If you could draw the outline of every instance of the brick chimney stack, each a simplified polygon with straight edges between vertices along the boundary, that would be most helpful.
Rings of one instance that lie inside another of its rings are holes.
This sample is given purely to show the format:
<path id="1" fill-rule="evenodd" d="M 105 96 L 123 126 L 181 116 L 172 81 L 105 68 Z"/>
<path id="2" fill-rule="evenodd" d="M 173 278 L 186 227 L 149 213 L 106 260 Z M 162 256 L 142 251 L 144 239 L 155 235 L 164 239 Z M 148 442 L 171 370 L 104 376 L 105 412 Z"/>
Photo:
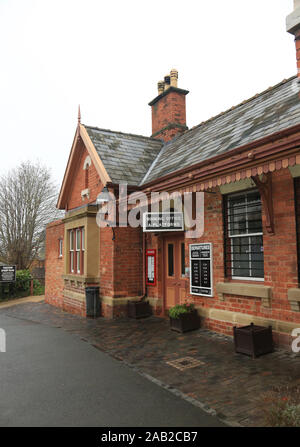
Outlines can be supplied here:
<path id="1" fill-rule="evenodd" d="M 185 97 L 189 92 L 186 90 L 181 89 L 177 87 L 178 77 L 178 70 L 172 69 L 169 75 L 164 76 L 164 81 L 159 81 L 157 85 L 158 87 L 158 95 L 149 104 L 152 109 L 152 137 L 159 138 L 166 142 L 171 140 L 178 134 L 183 132 L 187 129 L 186 122 L 186 106 Z"/>
<path id="2" fill-rule="evenodd" d="M 286 27 L 287 31 L 295 36 L 296 51 L 297 65 L 297 72 L 299 82 L 300 80 L 300 0 L 294 0 L 294 11 L 286 17 Z"/>

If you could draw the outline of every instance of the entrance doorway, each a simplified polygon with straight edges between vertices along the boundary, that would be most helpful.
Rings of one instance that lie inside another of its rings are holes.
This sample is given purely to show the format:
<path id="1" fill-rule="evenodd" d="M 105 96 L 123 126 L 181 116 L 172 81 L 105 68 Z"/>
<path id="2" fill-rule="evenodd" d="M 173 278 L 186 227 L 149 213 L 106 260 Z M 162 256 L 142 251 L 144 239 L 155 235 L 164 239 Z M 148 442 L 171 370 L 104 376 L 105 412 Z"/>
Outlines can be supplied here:
<path id="1" fill-rule="evenodd" d="M 165 311 L 184 300 L 186 291 L 185 290 L 185 254 L 184 239 L 182 235 L 178 236 L 168 236 L 164 238 L 164 305 Z"/>

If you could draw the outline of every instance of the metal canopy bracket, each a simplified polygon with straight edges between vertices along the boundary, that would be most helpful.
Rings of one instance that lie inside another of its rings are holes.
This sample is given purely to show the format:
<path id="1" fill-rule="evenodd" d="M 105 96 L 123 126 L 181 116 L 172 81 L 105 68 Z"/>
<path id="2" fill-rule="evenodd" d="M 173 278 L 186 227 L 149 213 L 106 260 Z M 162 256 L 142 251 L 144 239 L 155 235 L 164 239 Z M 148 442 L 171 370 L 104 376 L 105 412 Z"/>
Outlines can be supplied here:
<path id="1" fill-rule="evenodd" d="M 272 178 L 270 172 L 266 174 L 263 174 L 260 179 L 259 176 L 251 177 L 260 192 L 262 203 L 266 218 L 265 226 L 268 233 L 274 235 L 274 214 L 273 210 L 272 187 Z"/>

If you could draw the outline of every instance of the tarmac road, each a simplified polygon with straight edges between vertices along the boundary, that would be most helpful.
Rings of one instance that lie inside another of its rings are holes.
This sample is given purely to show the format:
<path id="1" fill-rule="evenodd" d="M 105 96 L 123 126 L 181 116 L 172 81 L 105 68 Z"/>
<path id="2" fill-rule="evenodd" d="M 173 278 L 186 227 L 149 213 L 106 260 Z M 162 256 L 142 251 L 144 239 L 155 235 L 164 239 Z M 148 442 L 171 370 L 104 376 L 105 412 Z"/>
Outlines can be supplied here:
<path id="1" fill-rule="evenodd" d="M 225 426 L 219 420 L 150 381 L 122 363 L 103 353 L 73 334 L 67 333 L 58 328 L 54 328 L 28 321 L 10 317 L 0 314 L 0 327 L 6 331 L 6 352 L 0 352 L 0 427 L 72 426 L 117 427 L 212 427 Z"/>

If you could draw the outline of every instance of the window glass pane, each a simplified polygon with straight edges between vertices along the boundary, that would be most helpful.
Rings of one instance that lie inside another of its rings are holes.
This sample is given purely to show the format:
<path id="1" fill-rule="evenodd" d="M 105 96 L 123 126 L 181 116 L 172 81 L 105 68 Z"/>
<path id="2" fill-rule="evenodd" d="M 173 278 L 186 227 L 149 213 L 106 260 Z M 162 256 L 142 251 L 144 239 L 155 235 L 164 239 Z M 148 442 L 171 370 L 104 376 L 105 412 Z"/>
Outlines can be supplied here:
<path id="1" fill-rule="evenodd" d="M 181 275 L 184 276 L 185 276 L 185 244 L 183 243 L 181 243 Z"/>
<path id="2" fill-rule="evenodd" d="M 72 273 L 74 270 L 74 252 L 71 252 L 70 261 L 70 269 Z"/>
<path id="3" fill-rule="evenodd" d="M 252 236 L 251 238 L 250 236 L 251 246 L 251 250 L 250 254 L 251 258 L 251 277 L 259 278 L 263 278 L 264 276 L 264 267 L 263 246 L 263 240 L 262 236 Z"/>
<path id="4" fill-rule="evenodd" d="M 232 239 L 232 267 L 233 265 L 232 274 L 233 276 L 246 277 L 250 277 L 250 271 L 249 248 L 249 237 L 237 237 Z"/>
<path id="5" fill-rule="evenodd" d="M 228 220 L 230 235 L 243 234 L 247 233 L 246 216 L 246 203 L 245 196 L 240 196 L 236 197 L 229 198 Z"/>
<path id="6" fill-rule="evenodd" d="M 77 251 L 76 254 L 77 260 L 76 258 L 77 268 L 77 272 L 80 273 L 80 251 Z"/>
<path id="7" fill-rule="evenodd" d="M 70 231 L 70 250 L 73 250 L 73 231 Z"/>
<path id="8" fill-rule="evenodd" d="M 62 250 L 63 242 L 60 238 L 59 243 L 59 256 L 62 256 Z"/>
<path id="9" fill-rule="evenodd" d="M 174 276 L 174 248 L 173 244 L 168 244 L 168 276 Z"/>
<path id="10" fill-rule="evenodd" d="M 229 238 L 225 239 L 225 269 L 226 273 L 234 277 L 253 278 L 264 278 L 263 249 L 262 223 L 261 208 L 261 199 L 258 191 L 252 191 L 229 197 L 228 198 L 228 234 Z M 262 235 L 256 236 L 248 236 L 246 235 L 259 233 Z"/>
<path id="11" fill-rule="evenodd" d="M 76 250 L 80 250 L 80 242 L 81 232 L 78 228 L 76 231 Z"/>
<path id="12" fill-rule="evenodd" d="M 248 229 L 248 233 L 257 233 L 262 232 L 262 228 L 261 207 L 261 202 L 260 198 L 259 193 L 251 193 L 253 194 L 248 194 L 247 199 L 247 211 Z"/>
<path id="13" fill-rule="evenodd" d="M 85 230 L 86 229 L 82 228 L 82 250 L 86 249 L 85 248 Z"/>

